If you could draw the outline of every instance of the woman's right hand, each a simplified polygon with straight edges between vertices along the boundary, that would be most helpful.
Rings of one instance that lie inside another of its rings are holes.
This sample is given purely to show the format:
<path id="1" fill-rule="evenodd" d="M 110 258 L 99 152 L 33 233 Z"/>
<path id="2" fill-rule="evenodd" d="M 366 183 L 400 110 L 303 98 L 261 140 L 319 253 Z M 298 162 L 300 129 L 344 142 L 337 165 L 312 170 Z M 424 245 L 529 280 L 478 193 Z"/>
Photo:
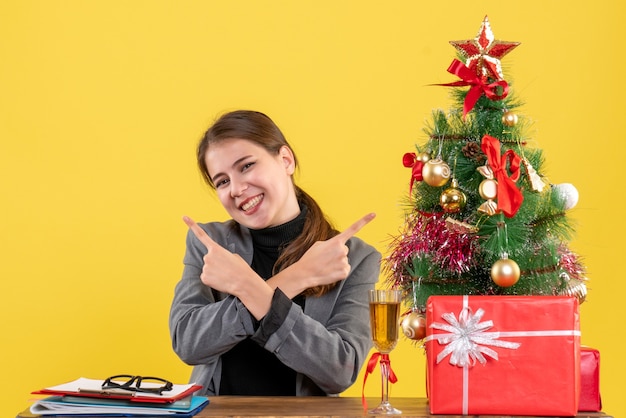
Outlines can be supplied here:
<path id="1" fill-rule="evenodd" d="M 183 220 L 195 235 L 204 245 L 207 249 L 207 253 L 203 258 L 204 263 L 200 279 L 205 285 L 219 291 L 233 295 L 239 298 L 252 314 L 258 319 L 262 318 L 269 310 L 274 289 L 267 284 L 246 262 L 242 257 L 227 250 L 218 244 L 201 228 L 190 217 L 184 217 Z"/>
<path id="2" fill-rule="evenodd" d="M 308 288 L 330 284 L 347 278 L 351 270 L 348 260 L 348 247 L 345 243 L 376 216 L 373 212 L 363 217 L 339 234 L 325 241 L 318 241 L 311 246 L 298 261 L 286 268 L 268 281 L 272 287 L 278 287 L 291 298 Z"/>

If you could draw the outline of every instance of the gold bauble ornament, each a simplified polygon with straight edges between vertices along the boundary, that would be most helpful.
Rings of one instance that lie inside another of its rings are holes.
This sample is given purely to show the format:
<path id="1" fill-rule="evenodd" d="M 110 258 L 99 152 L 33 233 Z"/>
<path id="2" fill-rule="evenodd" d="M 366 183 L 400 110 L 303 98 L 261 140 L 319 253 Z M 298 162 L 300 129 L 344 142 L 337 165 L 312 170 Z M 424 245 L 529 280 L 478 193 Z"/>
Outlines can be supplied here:
<path id="1" fill-rule="evenodd" d="M 422 161 L 420 162 L 425 163 L 431 159 L 431 157 L 429 153 L 427 152 L 421 152 L 416 155 L 416 160 L 418 161 Z"/>
<path id="2" fill-rule="evenodd" d="M 458 212 L 464 208 L 466 204 L 467 199 L 464 193 L 458 187 L 458 181 L 453 178 L 451 187 L 447 189 L 441 194 L 440 199 L 440 204 L 446 213 L 453 213 Z"/>
<path id="3" fill-rule="evenodd" d="M 578 299 L 579 304 L 581 304 L 586 300 L 587 292 L 587 288 L 585 283 L 581 281 L 573 281 L 566 289 L 563 294 L 574 297 Z"/>
<path id="4" fill-rule="evenodd" d="M 447 163 L 442 160 L 441 158 L 437 157 L 438 158 L 431 159 L 426 162 L 422 170 L 423 181 L 429 185 L 435 187 L 440 187 L 445 185 L 448 181 L 451 175 L 451 170 Z"/>
<path id="5" fill-rule="evenodd" d="M 425 338 L 426 334 L 426 319 L 424 315 L 416 311 L 412 311 L 401 319 L 401 328 L 405 336 L 410 339 L 415 340 L 421 340 Z"/>
<path id="6" fill-rule="evenodd" d="M 501 287 L 510 287 L 517 283 L 520 277 L 520 270 L 518 264 L 513 260 L 503 257 L 494 263 L 491 270 L 491 277 L 495 284 Z"/>
<path id="7" fill-rule="evenodd" d="M 514 113 L 508 111 L 503 114 L 502 118 L 502 122 L 505 126 L 510 127 L 512 127 L 516 125 L 518 121 L 518 116 Z"/>
<path id="8" fill-rule="evenodd" d="M 571 278 L 567 273 L 563 272 L 559 276 L 564 283 L 565 287 L 558 293 L 561 295 L 565 295 L 577 298 L 580 305 L 586 300 L 587 292 L 587 287 L 585 281 L 588 279 L 585 277 L 575 279 Z"/>

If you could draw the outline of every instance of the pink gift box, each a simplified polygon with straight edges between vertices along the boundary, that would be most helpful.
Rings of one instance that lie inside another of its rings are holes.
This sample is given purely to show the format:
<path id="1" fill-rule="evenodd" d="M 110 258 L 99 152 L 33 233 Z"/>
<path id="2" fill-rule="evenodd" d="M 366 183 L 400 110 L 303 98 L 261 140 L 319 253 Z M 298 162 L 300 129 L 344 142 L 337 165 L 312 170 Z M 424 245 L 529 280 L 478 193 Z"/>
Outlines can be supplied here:
<path id="1" fill-rule="evenodd" d="M 427 371 L 427 389 L 431 414 L 572 416 L 577 414 L 580 392 L 580 337 L 578 300 L 572 297 L 532 296 L 431 296 L 427 303 L 427 334 L 426 339 Z"/>
<path id="2" fill-rule="evenodd" d="M 598 350 L 590 347 L 581 347 L 581 367 L 580 371 L 581 377 L 581 389 L 579 405 L 579 411 L 583 412 L 601 412 L 602 406 L 599 385 L 600 361 L 600 354 Z"/>

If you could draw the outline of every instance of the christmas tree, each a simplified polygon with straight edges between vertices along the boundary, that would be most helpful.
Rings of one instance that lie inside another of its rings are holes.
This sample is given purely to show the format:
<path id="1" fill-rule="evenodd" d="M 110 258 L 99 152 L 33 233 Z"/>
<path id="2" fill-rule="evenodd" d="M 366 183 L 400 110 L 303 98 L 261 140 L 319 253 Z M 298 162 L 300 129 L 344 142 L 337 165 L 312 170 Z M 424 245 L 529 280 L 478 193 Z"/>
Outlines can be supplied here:
<path id="1" fill-rule="evenodd" d="M 399 234 L 392 238 L 389 255 L 383 260 L 383 268 L 391 285 L 402 288 L 411 311 L 404 316 L 402 324 L 406 336 L 419 341 L 424 337 L 424 309 L 430 295 L 571 295 L 583 302 L 587 294 L 585 270 L 580 258 L 568 246 L 575 232 L 567 212 L 578 202 L 578 191 L 570 184 L 551 184 L 543 172 L 544 158 L 541 150 L 530 148 L 527 132 L 530 125 L 527 119 L 515 113 L 520 106 L 503 74 L 501 59 L 518 46 L 519 42 L 503 42 L 495 39 L 486 16 L 476 37 L 468 40 L 450 42 L 459 53 L 447 70 L 460 79 L 440 86 L 450 87 L 455 106 L 448 111 L 433 110 L 432 119 L 424 129 L 426 136 L 424 143 L 415 145 L 416 151 L 405 153 L 402 162 L 411 171 L 406 204 L 406 220 Z"/>

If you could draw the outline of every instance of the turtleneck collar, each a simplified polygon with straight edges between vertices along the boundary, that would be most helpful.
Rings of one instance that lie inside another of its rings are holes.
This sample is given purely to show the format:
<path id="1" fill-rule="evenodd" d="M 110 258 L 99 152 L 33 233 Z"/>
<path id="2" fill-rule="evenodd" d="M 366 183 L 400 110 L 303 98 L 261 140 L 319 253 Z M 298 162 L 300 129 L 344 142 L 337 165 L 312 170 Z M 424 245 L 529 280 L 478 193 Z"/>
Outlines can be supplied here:
<path id="1" fill-rule="evenodd" d="M 280 225 L 257 230 L 250 229 L 251 236 L 255 247 L 259 246 L 262 247 L 269 248 L 273 247 L 278 249 L 283 247 L 297 237 L 302 232 L 307 212 L 307 206 L 301 206 L 300 214 L 292 220 Z"/>

